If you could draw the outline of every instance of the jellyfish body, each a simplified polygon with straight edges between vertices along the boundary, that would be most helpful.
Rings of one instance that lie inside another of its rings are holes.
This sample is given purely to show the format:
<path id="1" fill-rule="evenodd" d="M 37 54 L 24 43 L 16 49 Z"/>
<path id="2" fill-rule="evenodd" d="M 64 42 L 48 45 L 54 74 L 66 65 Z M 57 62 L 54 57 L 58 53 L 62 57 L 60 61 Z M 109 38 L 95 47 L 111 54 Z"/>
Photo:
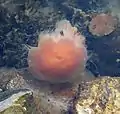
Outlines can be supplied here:
<path id="1" fill-rule="evenodd" d="M 69 21 L 65 20 L 62 20 L 56 24 L 56 30 L 50 33 L 41 33 L 39 37 L 40 37 L 40 39 L 38 43 L 38 47 L 34 48 L 31 48 L 29 52 L 28 59 L 29 68 L 31 72 L 37 79 L 53 82 L 64 82 L 73 80 L 78 77 L 79 77 L 80 73 L 80 72 L 84 71 L 86 62 L 87 60 L 87 52 L 85 44 L 85 38 L 79 33 L 78 33 L 76 28 L 71 25 Z"/>

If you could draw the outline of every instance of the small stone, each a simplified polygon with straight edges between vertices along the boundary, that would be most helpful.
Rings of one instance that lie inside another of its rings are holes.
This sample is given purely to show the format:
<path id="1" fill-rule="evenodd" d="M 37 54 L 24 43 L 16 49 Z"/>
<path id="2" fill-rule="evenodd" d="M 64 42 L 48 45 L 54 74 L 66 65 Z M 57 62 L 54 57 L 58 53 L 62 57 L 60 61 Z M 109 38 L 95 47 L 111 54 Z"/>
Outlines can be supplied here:
<path id="1" fill-rule="evenodd" d="M 103 14 L 99 14 L 92 18 L 91 23 L 90 21 L 89 27 L 88 27 L 90 32 L 94 35 L 98 36 L 102 36 L 107 35 L 111 33 L 116 29 L 118 21 L 116 18 L 111 15 L 102 13 Z"/>

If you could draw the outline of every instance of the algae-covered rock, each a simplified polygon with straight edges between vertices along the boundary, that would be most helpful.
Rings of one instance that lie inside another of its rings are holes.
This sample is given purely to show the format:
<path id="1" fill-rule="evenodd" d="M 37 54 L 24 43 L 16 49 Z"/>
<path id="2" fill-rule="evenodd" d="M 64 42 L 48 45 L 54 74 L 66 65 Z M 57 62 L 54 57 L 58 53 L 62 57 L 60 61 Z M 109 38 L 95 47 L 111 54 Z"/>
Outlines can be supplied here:
<path id="1" fill-rule="evenodd" d="M 120 78 L 118 77 L 104 77 L 88 83 L 79 88 L 79 92 L 74 102 L 74 106 L 73 106 L 75 111 L 73 112 L 76 114 L 120 114 Z"/>
<path id="2" fill-rule="evenodd" d="M 0 93 L 0 114 L 38 114 L 34 111 L 36 111 L 34 107 L 35 106 L 33 100 L 32 96 L 32 92 L 28 90 L 15 90 L 13 91 L 7 91 Z"/>

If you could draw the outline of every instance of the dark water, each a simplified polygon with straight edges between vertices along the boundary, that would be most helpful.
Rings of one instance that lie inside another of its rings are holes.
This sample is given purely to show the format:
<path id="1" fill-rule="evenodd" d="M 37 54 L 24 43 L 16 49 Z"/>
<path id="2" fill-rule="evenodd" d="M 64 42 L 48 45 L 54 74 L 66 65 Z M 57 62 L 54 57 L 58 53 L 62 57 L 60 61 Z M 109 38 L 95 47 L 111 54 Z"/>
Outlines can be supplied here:
<path id="1" fill-rule="evenodd" d="M 100 75 L 102 76 L 106 75 L 115 76 L 120 76 L 120 63 L 117 63 L 116 60 L 120 55 L 113 50 L 120 50 L 120 47 L 118 43 L 116 47 L 116 40 L 118 40 L 119 32 L 120 34 L 119 30 L 107 36 L 98 38 L 89 33 L 88 29 L 84 24 L 84 19 L 79 14 L 79 12 L 74 12 L 74 8 L 80 9 L 82 10 L 87 14 L 95 12 L 95 13 L 100 12 L 106 11 L 105 6 L 106 8 L 107 2 L 104 0 L 93 0 L 95 1 L 89 0 L 65 0 L 67 1 L 61 0 L 20 0 L 22 1 L 16 0 L 1 0 L 0 3 L 0 67 L 6 67 L 4 66 L 11 67 L 20 68 L 24 68 L 28 66 L 27 61 L 27 57 L 28 51 L 25 47 L 26 43 L 27 44 L 31 46 L 37 46 L 38 31 L 42 31 L 48 29 L 53 29 L 56 22 L 61 19 L 65 18 L 69 20 L 73 25 L 76 24 L 78 25 L 78 29 L 84 34 L 87 40 L 86 42 L 88 51 L 92 55 L 88 61 L 86 68 L 88 69 L 96 75 Z M 47 11 L 44 8 L 48 8 L 47 10 L 50 9 L 48 13 L 45 15 L 43 15 L 41 10 L 43 10 Z M 87 20 L 90 20 L 90 17 L 88 17 Z M 112 39 L 115 38 L 115 40 Z"/>

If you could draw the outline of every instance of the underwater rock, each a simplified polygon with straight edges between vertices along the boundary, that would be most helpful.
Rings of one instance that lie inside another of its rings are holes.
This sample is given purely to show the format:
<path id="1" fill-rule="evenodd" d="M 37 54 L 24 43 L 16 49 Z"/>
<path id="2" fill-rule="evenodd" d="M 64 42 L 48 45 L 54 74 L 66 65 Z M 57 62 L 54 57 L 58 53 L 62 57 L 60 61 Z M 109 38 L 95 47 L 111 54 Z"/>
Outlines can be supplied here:
<path id="1" fill-rule="evenodd" d="M 34 107 L 35 106 L 32 95 L 32 92 L 28 90 L 16 90 L 12 91 L 7 91 L 0 93 L 0 114 L 38 114 L 34 111 L 36 111 Z"/>
<path id="2" fill-rule="evenodd" d="M 54 111 L 54 114 L 66 114 L 71 104 L 70 102 L 75 95 L 76 97 L 73 104 L 74 105 L 71 109 L 73 113 L 74 114 L 85 114 L 102 114 L 103 111 L 103 114 L 112 114 L 111 111 L 114 114 L 119 114 L 119 106 L 120 92 L 119 94 L 120 87 L 119 82 L 120 84 L 120 78 L 105 77 L 91 81 L 82 83 L 80 85 L 78 92 L 77 92 L 78 84 L 74 85 L 64 84 L 59 84 L 53 85 L 55 84 L 49 84 L 45 82 L 36 80 L 37 79 L 33 79 L 33 77 L 29 75 L 28 78 L 25 76 L 21 74 L 21 75 L 16 71 L 17 76 L 16 74 L 7 84 L 6 87 L 10 91 L 18 89 L 25 89 L 25 88 L 30 90 L 33 92 L 33 96 L 34 102 L 36 107 L 33 107 L 32 109 L 37 111 L 38 112 L 32 114 L 48 114 L 46 113 L 53 114 Z M 0 99 L 4 98 L 5 97 L 7 92 L 1 92 L 0 95 Z M 75 93 L 77 93 L 78 94 L 76 96 Z"/>
<path id="3" fill-rule="evenodd" d="M 0 88 L 2 89 L 6 89 L 6 87 L 10 80 L 14 77 L 16 77 L 17 73 L 16 75 L 15 69 L 1 68 L 0 71 Z"/>
<path id="4" fill-rule="evenodd" d="M 94 81 L 92 81 L 83 85 L 79 88 L 78 93 L 75 100 L 74 101 L 74 105 L 72 109 L 73 110 L 74 108 L 74 114 L 120 114 L 120 78 L 118 77 L 106 77 L 108 76 L 101 78 Z"/>

